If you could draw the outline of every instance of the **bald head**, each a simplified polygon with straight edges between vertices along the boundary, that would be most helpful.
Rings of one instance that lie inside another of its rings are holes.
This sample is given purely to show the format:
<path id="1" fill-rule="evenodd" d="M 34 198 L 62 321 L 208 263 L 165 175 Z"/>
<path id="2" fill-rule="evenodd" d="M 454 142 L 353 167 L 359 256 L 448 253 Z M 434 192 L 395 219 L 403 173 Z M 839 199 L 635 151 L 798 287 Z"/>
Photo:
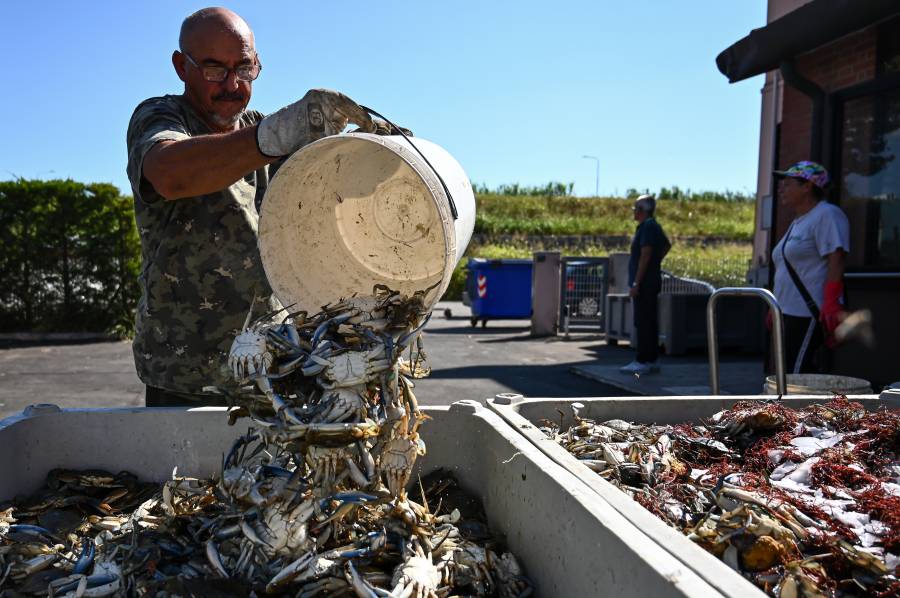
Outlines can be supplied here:
<path id="1" fill-rule="evenodd" d="M 236 127 L 250 99 L 252 92 L 252 78 L 239 78 L 238 69 L 254 65 L 261 66 L 256 52 L 253 34 L 248 25 L 240 16 L 225 8 L 211 7 L 196 12 L 185 19 L 182 25 L 179 38 L 180 51 L 173 52 L 172 59 L 173 65 L 179 77 L 185 83 L 185 96 L 195 110 L 214 131 L 230 131 Z"/>
<path id="2" fill-rule="evenodd" d="M 228 9 L 220 7 L 210 7 L 199 10 L 187 17 L 182 24 L 179 37 L 179 46 L 182 52 L 191 52 L 195 43 L 198 38 L 216 37 L 220 35 L 235 36 L 244 40 L 252 49 L 255 45 L 252 31 L 249 26 L 239 15 Z"/>
<path id="3" fill-rule="evenodd" d="M 634 207 L 636 210 L 640 210 L 651 217 L 655 213 L 656 201 L 653 195 L 644 194 L 640 196 L 635 200 Z"/>

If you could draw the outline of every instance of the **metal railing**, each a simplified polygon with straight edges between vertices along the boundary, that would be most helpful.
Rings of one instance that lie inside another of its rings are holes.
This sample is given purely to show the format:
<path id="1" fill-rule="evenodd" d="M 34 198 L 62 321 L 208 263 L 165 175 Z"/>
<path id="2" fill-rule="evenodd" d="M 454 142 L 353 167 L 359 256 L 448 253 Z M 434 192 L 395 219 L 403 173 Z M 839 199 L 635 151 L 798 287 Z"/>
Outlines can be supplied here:
<path id="1" fill-rule="evenodd" d="M 662 283 L 661 288 L 661 293 L 674 294 L 711 294 L 715 291 L 715 287 L 711 284 L 705 281 L 695 279 L 676 275 L 662 269 L 661 274 Z"/>
<path id="2" fill-rule="evenodd" d="M 754 296 L 762 298 L 768 305 L 773 313 L 774 354 L 776 373 L 776 387 L 779 395 L 784 395 L 786 391 L 783 318 L 781 308 L 772 292 L 762 288 L 748 287 L 723 287 L 712 293 L 707 304 L 707 338 L 709 355 L 710 383 L 711 395 L 720 395 L 718 343 L 716 324 L 716 305 L 719 299 L 724 296 Z"/>
<path id="3" fill-rule="evenodd" d="M 708 282 L 717 288 L 732 287 L 743 287 L 747 285 L 746 274 L 749 264 L 750 254 L 735 256 L 726 254 L 713 257 L 702 257 L 695 255 L 673 255 L 669 253 L 663 263 L 663 268 L 680 277 L 687 277 Z"/>

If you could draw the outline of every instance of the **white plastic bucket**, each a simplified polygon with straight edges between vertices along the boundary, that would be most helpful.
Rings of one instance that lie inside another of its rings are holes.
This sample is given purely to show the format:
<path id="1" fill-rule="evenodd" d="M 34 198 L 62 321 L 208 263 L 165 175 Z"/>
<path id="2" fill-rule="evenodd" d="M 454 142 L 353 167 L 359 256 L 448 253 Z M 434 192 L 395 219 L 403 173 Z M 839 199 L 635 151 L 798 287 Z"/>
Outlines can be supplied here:
<path id="1" fill-rule="evenodd" d="M 825 374 L 786 374 L 786 394 L 793 395 L 829 395 L 836 393 L 849 395 L 872 394 L 873 391 L 869 382 L 863 379 L 845 376 Z M 764 395 L 777 395 L 777 386 L 774 374 L 766 377 L 764 388 Z"/>
<path id="2" fill-rule="evenodd" d="M 437 144 L 418 138 L 411 139 L 429 163 L 401 136 L 382 136 L 355 133 L 326 137 L 299 150 L 281 166 L 268 188 L 262 204 L 259 228 L 259 248 L 267 278 L 278 299 L 292 310 L 318 311 L 323 305 L 355 294 L 368 295 L 378 283 L 407 295 L 428 289 L 425 303 L 431 307 L 447 289 L 454 268 L 468 245 L 475 223 L 475 200 L 470 182 L 458 162 Z M 451 193 L 458 217 L 453 218 L 450 203 L 435 169 Z"/>

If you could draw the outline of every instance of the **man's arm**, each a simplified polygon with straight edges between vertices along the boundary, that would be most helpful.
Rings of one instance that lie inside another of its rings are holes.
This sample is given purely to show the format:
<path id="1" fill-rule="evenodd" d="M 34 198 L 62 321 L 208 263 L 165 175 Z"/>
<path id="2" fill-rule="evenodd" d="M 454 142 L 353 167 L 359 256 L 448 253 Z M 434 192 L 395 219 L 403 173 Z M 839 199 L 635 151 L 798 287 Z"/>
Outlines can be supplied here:
<path id="1" fill-rule="evenodd" d="M 227 133 L 204 135 L 176 141 L 162 141 L 153 146 L 143 160 L 143 176 L 165 200 L 173 200 L 207 194 L 222 190 L 247 174 L 278 159 L 260 154 L 256 140 L 256 125 Z"/>
<path id="2" fill-rule="evenodd" d="M 649 245 L 641 246 L 641 251 L 639 259 L 638 266 L 633 286 L 629 291 L 630 296 L 635 296 L 639 293 L 639 288 L 647 272 L 652 256 L 653 246 Z"/>
<path id="3" fill-rule="evenodd" d="M 324 136 L 338 134 L 351 122 L 368 132 L 375 130 L 372 120 L 363 108 L 341 93 L 323 89 L 315 89 L 306 93 L 303 98 L 262 119 L 257 125 L 226 133 L 200 136 L 184 139 L 158 141 L 139 162 L 139 172 L 131 174 L 133 185 L 137 186 L 139 177 L 150 183 L 158 194 L 168 200 L 197 196 L 222 190 L 250 172 L 283 157 Z M 311 115 L 315 111 L 324 121 L 324 129 L 311 127 Z M 177 122 L 163 122 L 174 126 L 174 130 L 187 134 L 179 129 Z"/>
<path id="4" fill-rule="evenodd" d="M 661 255 L 661 260 L 664 259 L 671 249 L 672 245 L 668 237 L 663 233 L 663 243 Z"/>
<path id="5" fill-rule="evenodd" d="M 638 267 L 635 279 L 635 285 L 638 286 L 642 283 L 650 264 L 652 258 L 653 246 L 649 245 L 641 246 L 641 252 L 639 260 Z"/>

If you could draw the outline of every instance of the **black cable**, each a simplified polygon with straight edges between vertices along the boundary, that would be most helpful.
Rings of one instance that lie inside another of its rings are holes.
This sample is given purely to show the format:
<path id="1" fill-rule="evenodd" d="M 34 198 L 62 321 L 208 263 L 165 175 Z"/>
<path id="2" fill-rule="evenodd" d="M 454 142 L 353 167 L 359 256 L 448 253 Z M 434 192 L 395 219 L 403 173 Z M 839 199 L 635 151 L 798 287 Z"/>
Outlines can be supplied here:
<path id="1" fill-rule="evenodd" d="M 372 109 L 364 106 L 359 106 L 365 111 L 385 121 L 392 129 L 392 133 L 395 131 L 403 137 L 422 158 L 435 174 L 440 182 L 447 197 L 452 215 L 454 220 L 458 220 L 458 212 L 451 194 L 446 184 L 441 176 L 424 155 L 413 143 L 410 139 L 400 128 L 385 117 Z"/>

